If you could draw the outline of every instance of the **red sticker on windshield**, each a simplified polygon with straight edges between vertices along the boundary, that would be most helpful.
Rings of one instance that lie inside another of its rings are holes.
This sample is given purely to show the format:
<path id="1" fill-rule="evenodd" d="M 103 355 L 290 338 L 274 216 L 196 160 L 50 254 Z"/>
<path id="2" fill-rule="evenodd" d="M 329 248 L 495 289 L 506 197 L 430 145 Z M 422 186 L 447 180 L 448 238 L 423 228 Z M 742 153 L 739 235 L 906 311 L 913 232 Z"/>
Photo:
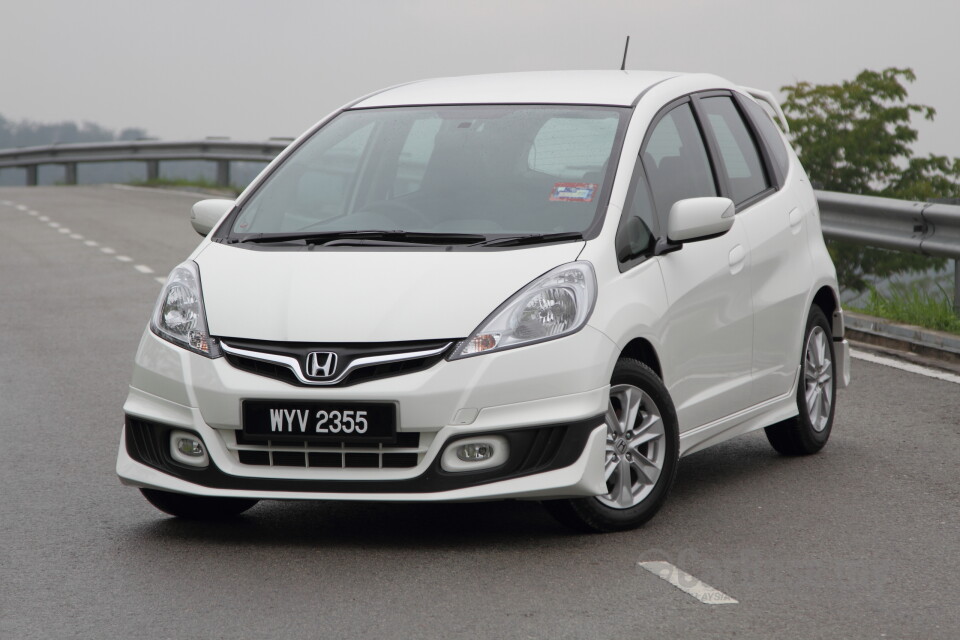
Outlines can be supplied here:
<path id="1" fill-rule="evenodd" d="M 591 202 L 599 185 L 592 183 L 555 183 L 549 199 L 550 201 L 559 202 Z"/>

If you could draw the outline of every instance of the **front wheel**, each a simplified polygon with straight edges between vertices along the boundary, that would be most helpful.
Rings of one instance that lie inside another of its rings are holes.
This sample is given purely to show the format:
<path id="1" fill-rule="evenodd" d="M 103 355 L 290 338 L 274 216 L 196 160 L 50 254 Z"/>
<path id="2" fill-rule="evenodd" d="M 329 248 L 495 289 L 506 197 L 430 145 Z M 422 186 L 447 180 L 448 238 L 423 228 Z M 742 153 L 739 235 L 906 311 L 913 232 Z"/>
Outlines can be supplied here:
<path id="1" fill-rule="evenodd" d="M 141 493 L 156 508 L 168 514 L 186 519 L 203 520 L 213 520 L 229 518 L 240 514 L 257 504 L 258 500 L 254 499 L 212 497 L 188 495 L 151 489 L 141 488 Z"/>
<path id="2" fill-rule="evenodd" d="M 830 325 L 823 311 L 818 306 L 812 306 L 805 330 L 801 363 L 802 369 L 796 397 L 799 412 L 797 416 L 765 428 L 765 435 L 775 450 L 784 455 L 806 455 L 818 452 L 827 442 L 833 426 L 836 393 L 834 348 Z"/>
<path id="3" fill-rule="evenodd" d="M 649 367 L 634 359 L 622 358 L 617 363 L 611 380 L 610 399 L 606 416 L 607 432 L 604 469 L 608 493 L 595 497 L 547 501 L 543 503 L 549 512 L 562 523 L 578 530 L 592 532 L 610 532 L 636 528 L 651 518 L 663 504 L 676 474 L 679 448 L 678 424 L 674 407 L 667 391 L 661 380 Z"/>

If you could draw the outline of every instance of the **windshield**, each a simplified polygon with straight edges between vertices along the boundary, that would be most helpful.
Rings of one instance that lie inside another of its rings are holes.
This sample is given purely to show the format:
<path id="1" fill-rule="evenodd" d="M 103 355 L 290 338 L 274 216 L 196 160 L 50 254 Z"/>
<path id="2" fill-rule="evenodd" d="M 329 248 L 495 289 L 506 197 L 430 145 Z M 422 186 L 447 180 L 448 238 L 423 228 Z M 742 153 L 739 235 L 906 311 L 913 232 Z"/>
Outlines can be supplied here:
<path id="1" fill-rule="evenodd" d="M 534 234 L 542 237 L 570 239 L 592 227 L 607 184 L 606 177 L 627 110 L 605 106 L 439 106 L 345 111 L 314 134 L 276 170 L 235 215 L 229 237 L 272 239 L 315 236 L 345 231 L 389 231 L 395 240 L 399 231 L 426 234 L 469 234 L 485 238 Z"/>

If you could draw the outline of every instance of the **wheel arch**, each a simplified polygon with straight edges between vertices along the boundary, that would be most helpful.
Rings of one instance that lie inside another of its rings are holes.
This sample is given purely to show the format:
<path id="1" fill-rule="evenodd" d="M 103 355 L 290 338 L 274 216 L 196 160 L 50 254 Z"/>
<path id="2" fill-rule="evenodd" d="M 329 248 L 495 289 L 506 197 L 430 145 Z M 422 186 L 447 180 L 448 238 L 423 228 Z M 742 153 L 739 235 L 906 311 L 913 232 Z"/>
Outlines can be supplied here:
<path id="1" fill-rule="evenodd" d="M 639 361 L 651 368 L 662 381 L 664 378 L 660 360 L 655 348 L 649 341 L 644 338 L 633 338 L 623 349 L 620 354 L 621 358 L 625 357 L 634 359 Z"/>
<path id="2" fill-rule="evenodd" d="M 834 339 L 842 338 L 844 333 L 844 328 L 842 316 L 842 312 L 838 296 L 835 290 L 828 286 L 822 286 L 814 296 L 812 304 L 820 308 L 831 323 L 831 327 Z"/>

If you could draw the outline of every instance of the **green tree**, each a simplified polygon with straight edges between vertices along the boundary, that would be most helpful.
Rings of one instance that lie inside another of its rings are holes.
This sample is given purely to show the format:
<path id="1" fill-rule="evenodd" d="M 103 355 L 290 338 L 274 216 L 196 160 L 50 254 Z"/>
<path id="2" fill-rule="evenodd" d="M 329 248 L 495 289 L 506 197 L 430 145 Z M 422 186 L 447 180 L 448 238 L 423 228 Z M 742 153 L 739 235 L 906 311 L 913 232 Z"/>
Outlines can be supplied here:
<path id="1" fill-rule="evenodd" d="M 916 80 L 910 68 L 888 68 L 881 71 L 864 70 L 852 80 L 830 85 L 815 85 L 805 82 L 780 88 L 787 94 L 783 107 L 790 127 L 792 141 L 812 182 L 819 188 L 826 190 L 913 200 L 960 197 L 960 159 L 934 155 L 916 157 L 911 147 L 918 137 L 917 130 L 911 126 L 914 115 L 932 121 L 936 114 L 934 107 L 908 102 L 906 83 Z M 865 247 L 843 242 L 829 242 L 841 286 L 861 292 L 869 288 L 871 278 L 883 278 L 897 273 L 920 272 L 944 265 L 944 260 Z"/>

